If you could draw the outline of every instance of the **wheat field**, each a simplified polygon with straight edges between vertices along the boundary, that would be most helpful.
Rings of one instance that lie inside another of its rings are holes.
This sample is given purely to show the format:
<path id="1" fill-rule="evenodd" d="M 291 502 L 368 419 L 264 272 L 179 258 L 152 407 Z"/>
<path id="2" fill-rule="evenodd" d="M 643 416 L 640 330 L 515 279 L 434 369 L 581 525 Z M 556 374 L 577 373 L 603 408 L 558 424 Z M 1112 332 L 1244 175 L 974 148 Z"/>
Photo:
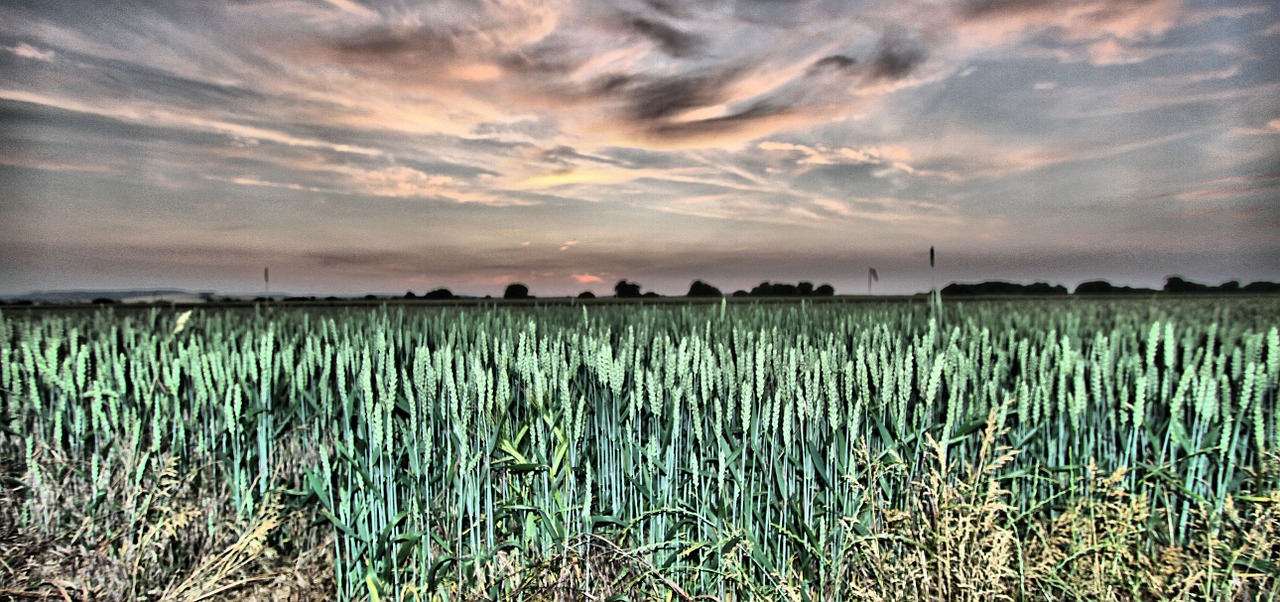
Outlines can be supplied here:
<path id="1" fill-rule="evenodd" d="M 527 307 L 191 308 L 14 309 L 0 314 L 0 560 L 0 595 L 111 600 L 315 599 L 367 600 L 1039 600 L 1276 599 L 1280 558 L 1280 416 L 1276 403 L 1280 365 L 1280 299 L 1263 297 L 1001 301 L 772 305 Z"/>

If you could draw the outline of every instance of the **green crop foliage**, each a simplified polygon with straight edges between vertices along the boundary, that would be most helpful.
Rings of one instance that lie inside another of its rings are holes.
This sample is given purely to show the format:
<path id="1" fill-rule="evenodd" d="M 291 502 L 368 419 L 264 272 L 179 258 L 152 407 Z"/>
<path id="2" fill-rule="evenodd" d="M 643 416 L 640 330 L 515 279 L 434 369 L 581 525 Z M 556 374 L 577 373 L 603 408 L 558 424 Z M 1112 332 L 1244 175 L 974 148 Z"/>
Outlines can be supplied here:
<path id="1" fill-rule="evenodd" d="M 1009 542 L 1059 529 L 1057 521 L 1110 510 L 1096 500 L 1142 500 L 1133 546 L 1144 551 L 1190 547 L 1229 522 L 1255 519 L 1279 503 L 1277 388 L 1280 366 L 1276 298 L 1088 301 L 893 303 L 660 307 L 197 309 L 175 329 L 178 312 L 116 308 L 70 312 L 13 311 L 0 315 L 0 414 L 28 468 L 23 481 L 36 492 L 51 479 L 40 454 L 60 459 L 92 486 L 86 495 L 99 501 L 78 515 L 48 495 L 27 495 L 19 514 L 22 528 L 54 533 L 77 529 L 84 541 L 118 541 L 122 529 L 105 516 L 132 511 L 145 520 L 151 475 L 199 472 L 212 499 L 226 501 L 205 520 L 211 534 L 220 520 L 258 516 L 283 493 L 319 525 L 309 537 L 329 542 L 339 599 L 574 596 L 551 588 L 570 574 L 575 587 L 601 597 L 838 600 L 862 599 L 900 577 L 923 588 L 898 595 L 961 596 L 957 583 L 1003 583 L 997 595 L 1020 596 L 1035 566 Z M 969 547 L 1012 555 L 1020 576 L 970 574 L 956 561 Z M 1011 537 L 960 541 L 944 536 L 943 525 L 1002 530 Z M 1255 573 L 1274 567 L 1275 558 L 1240 552 L 1235 560 Z M 125 490 L 107 488 L 105 474 L 129 474 Z M 923 569 L 909 580 L 910 561 L 887 565 L 882 558 L 918 559 Z M 1262 509 L 1240 520 L 1242 500 L 1256 500 Z M 1054 570 L 1078 566 L 1079 554 L 1064 556 Z M 1042 580 L 1037 587 L 1070 589 Z"/>

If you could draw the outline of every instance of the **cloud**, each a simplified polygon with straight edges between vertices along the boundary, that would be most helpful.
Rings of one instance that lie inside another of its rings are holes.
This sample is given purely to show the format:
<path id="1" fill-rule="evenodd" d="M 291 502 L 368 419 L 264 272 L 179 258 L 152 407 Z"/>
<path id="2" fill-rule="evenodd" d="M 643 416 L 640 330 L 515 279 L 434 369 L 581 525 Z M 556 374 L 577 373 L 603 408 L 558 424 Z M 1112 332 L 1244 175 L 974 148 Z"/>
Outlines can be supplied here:
<path id="1" fill-rule="evenodd" d="M 1180 0 L 968 0 L 960 4 L 958 12 L 963 20 L 974 21 L 1001 22 L 1006 29 L 1057 29 L 1056 35 L 1065 39 L 1091 39 L 1102 36 L 1110 36 L 1122 39 L 1139 39 L 1164 34 L 1176 24 L 1183 11 Z"/>
<path id="2" fill-rule="evenodd" d="M 700 108 L 721 103 L 726 99 L 729 87 L 739 75 L 736 69 L 724 69 L 717 72 L 660 79 L 635 86 L 626 91 L 629 117 L 638 122 L 660 122 L 668 118 L 677 117 L 691 109 Z"/>
<path id="3" fill-rule="evenodd" d="M 858 66 L 858 60 L 849 56 L 839 55 L 831 55 L 822 58 L 812 64 L 811 72 L 820 72 L 824 70 L 829 70 L 839 72 L 848 72 Z"/>
<path id="4" fill-rule="evenodd" d="M 917 225 L 923 227 L 933 227 L 944 224 L 956 224 L 962 221 L 953 211 L 946 207 L 935 203 L 890 197 L 851 197 L 839 200 L 819 197 L 812 201 L 813 206 L 821 213 L 845 219 L 868 220 L 879 222 Z"/>
<path id="5" fill-rule="evenodd" d="M 757 145 L 759 149 L 770 151 L 797 151 L 810 156 L 818 155 L 818 151 L 808 146 L 796 144 L 770 141 L 765 140 Z"/>
<path id="6" fill-rule="evenodd" d="M 925 60 L 927 53 L 922 44 L 918 41 L 908 37 L 898 29 L 893 29 L 882 37 L 869 63 L 869 73 L 872 78 L 877 79 L 899 80 L 911 73 L 919 64 Z"/>
<path id="7" fill-rule="evenodd" d="M 21 42 L 13 47 L 6 47 L 7 50 L 20 57 L 48 62 L 52 62 L 56 55 L 55 51 L 49 50 L 41 50 L 25 42 Z"/>
<path id="8" fill-rule="evenodd" d="M 1143 45 L 1162 37 L 1183 21 L 1187 13 L 1180 0 L 967 0 L 959 4 L 956 10 L 959 26 L 956 33 L 962 48 L 976 49 L 1005 48 L 1033 39 L 1039 44 L 1048 43 L 1060 60 L 1106 65 L 1139 63 L 1158 55 L 1161 51 Z"/>
<path id="9" fill-rule="evenodd" d="M 1280 118 L 1276 118 L 1268 121 L 1265 125 L 1258 127 L 1238 127 L 1233 130 L 1235 133 L 1247 136 L 1271 136 L 1280 134 Z"/>
<path id="10" fill-rule="evenodd" d="M 65 160 L 55 157 L 46 156 L 37 153 L 0 149 L 0 165 L 7 165 L 24 168 L 55 172 L 112 173 L 117 171 L 119 167 L 118 163 L 113 164 L 104 162 L 96 163 L 85 163 Z"/>
<path id="11" fill-rule="evenodd" d="M 615 184 L 640 178 L 660 175 L 662 172 L 655 170 L 627 169 L 618 168 L 580 169 L 565 168 L 548 173 L 532 176 L 519 181 L 512 186 L 513 189 L 536 189 L 579 184 Z"/>
<path id="12" fill-rule="evenodd" d="M 1214 178 L 1164 186 L 1152 191 L 1132 198 L 1129 203 L 1146 203 L 1156 201 L 1175 201 L 1183 203 L 1195 203 L 1237 201 L 1265 195 L 1273 195 L 1280 190 L 1280 172 L 1263 172 L 1246 175 Z M 1200 211 L 1208 211 L 1208 209 L 1196 209 Z"/>
<path id="13" fill-rule="evenodd" d="M 373 168 L 360 167 L 348 164 L 334 164 L 321 162 L 310 164 L 292 162 L 294 182 L 274 181 L 250 175 L 231 176 L 204 175 L 204 179 L 229 182 L 233 184 L 318 193 L 391 198 L 444 200 L 460 203 L 474 203 L 495 206 L 525 206 L 539 204 L 535 201 L 498 194 L 484 187 L 479 187 L 447 175 L 431 174 L 405 166 L 397 165 Z M 320 181 L 307 185 L 296 181 L 299 171 L 312 172 Z"/>
<path id="14" fill-rule="evenodd" d="M 320 41 L 317 50 L 329 49 L 335 58 L 372 74 L 409 76 L 409 81 L 425 76 L 448 79 L 474 80 L 467 76 L 469 69 L 477 65 L 520 72 L 562 69 L 568 64 L 544 60 L 550 55 L 533 47 L 556 29 L 561 11 L 549 4 L 539 7 L 514 0 L 498 0 L 485 3 L 446 1 L 435 3 L 396 19 L 387 19 L 355 35 Z M 419 82 L 429 86 L 440 82 Z"/>
<path id="15" fill-rule="evenodd" d="M 329 4 L 350 15 L 365 18 L 374 18 L 378 16 L 378 13 L 358 3 L 351 0 L 324 0 Z"/>
<path id="16" fill-rule="evenodd" d="M 725 144 L 736 141 L 753 139 L 779 130 L 813 122 L 812 115 L 796 107 L 759 100 L 727 115 L 688 121 L 660 121 L 644 125 L 639 131 L 641 138 L 661 146 L 695 146 Z"/>
<path id="17" fill-rule="evenodd" d="M 570 275 L 574 281 L 580 284 L 597 283 L 602 283 L 605 281 L 599 276 L 587 273 L 575 273 Z"/>
<path id="18" fill-rule="evenodd" d="M 799 165 L 869 164 L 891 166 L 907 173 L 916 172 L 909 164 L 911 157 L 910 151 L 904 147 L 894 146 L 867 147 L 858 149 L 848 148 L 831 148 L 819 145 L 815 148 L 811 146 L 770 141 L 763 141 L 756 146 L 760 149 L 773 152 L 799 153 L 803 155 L 794 162 Z"/>
<path id="19" fill-rule="evenodd" d="M 383 151 L 373 148 L 295 136 L 284 132 L 189 114 L 144 104 L 136 106 L 130 104 L 113 102 L 108 99 L 91 104 L 72 99 L 60 98 L 19 90 L 0 89 L 0 99 L 33 104 L 71 112 L 99 116 L 125 122 L 156 127 L 167 127 L 184 130 L 215 133 L 239 139 L 268 141 L 288 146 L 326 149 L 338 152 L 362 155 L 380 155 Z"/>
<path id="20" fill-rule="evenodd" d="M 316 192 L 334 192 L 331 190 L 326 190 L 318 187 L 304 186 L 295 182 L 275 182 L 261 179 L 251 176 L 225 177 L 209 175 L 203 177 L 208 180 L 224 181 L 229 183 L 246 186 L 253 186 L 284 189 L 285 190 Z"/>
<path id="21" fill-rule="evenodd" d="M 819 31 L 819 36 L 804 36 L 758 19 L 766 14 L 782 17 L 784 12 L 762 5 L 748 17 L 702 7 L 634 6 L 624 10 L 601 4 L 550 5 L 536 10 L 514 0 L 458 7 L 451 13 L 425 9 L 346 35 L 321 37 L 297 58 L 320 65 L 335 63 L 367 80 L 372 78 L 400 97 L 402 108 L 372 109 L 361 103 L 371 122 L 414 118 L 427 127 L 472 129 L 487 121 L 553 115 L 558 132 L 590 146 L 638 146 L 667 149 L 729 145 L 851 114 L 892 89 L 885 82 L 905 85 L 930 55 L 919 32 L 863 20 L 857 13 L 796 6 L 785 20 Z M 431 106 L 422 106 L 423 96 L 431 98 Z"/>
<path id="22" fill-rule="evenodd" d="M 1145 79 L 1149 82 L 1154 83 L 1180 85 L 1194 84 L 1216 80 L 1228 79 L 1240 75 L 1242 68 L 1240 64 L 1234 64 L 1221 69 L 1214 69 L 1199 71 L 1186 72 L 1169 75 L 1153 76 Z"/>
<path id="23" fill-rule="evenodd" d="M 1192 8 L 1187 10 L 1182 21 L 1187 24 L 1198 24 L 1202 22 L 1218 18 L 1240 19 L 1255 14 L 1268 12 L 1267 6 L 1259 4 L 1253 5 L 1229 6 L 1215 6 L 1204 8 Z"/>
<path id="24" fill-rule="evenodd" d="M 697 35 L 687 33 L 660 21 L 638 16 L 633 16 L 623 20 L 622 24 L 625 29 L 643 36 L 653 41 L 667 54 L 673 57 L 683 58 L 694 54 L 702 48 L 704 44 L 703 38 Z"/>

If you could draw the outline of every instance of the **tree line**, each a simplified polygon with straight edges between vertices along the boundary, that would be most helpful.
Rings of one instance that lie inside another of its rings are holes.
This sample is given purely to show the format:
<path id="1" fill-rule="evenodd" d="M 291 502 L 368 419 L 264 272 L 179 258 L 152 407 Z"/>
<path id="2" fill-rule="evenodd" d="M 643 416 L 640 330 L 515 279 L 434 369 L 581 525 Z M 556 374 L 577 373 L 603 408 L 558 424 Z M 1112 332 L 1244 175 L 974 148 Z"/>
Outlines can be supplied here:
<path id="1" fill-rule="evenodd" d="M 823 284 L 816 287 L 811 283 L 803 281 L 796 284 L 782 283 L 773 283 L 766 281 L 749 290 L 735 290 L 730 296 L 738 297 L 829 297 L 835 294 L 834 288 L 829 284 Z M 614 285 L 614 297 L 622 299 L 658 298 L 662 296 L 653 291 L 643 292 L 640 284 L 623 279 Z M 694 280 L 684 297 L 697 298 L 713 298 L 725 296 L 720 288 L 700 280 Z M 512 283 L 505 288 L 503 299 L 530 299 L 535 297 L 530 294 L 527 286 L 520 283 Z M 591 299 L 597 297 L 592 291 L 585 291 L 576 296 L 581 299 Z M 447 293 L 447 289 L 439 289 L 427 295 Z"/>
<path id="2" fill-rule="evenodd" d="M 1116 286 L 1105 280 L 1094 280 L 1081 283 L 1069 294 L 1078 295 L 1105 295 L 1177 293 L 1280 293 L 1280 283 L 1258 281 L 1243 285 L 1238 281 L 1229 281 L 1217 286 L 1198 283 L 1176 276 L 1168 276 L 1162 289 L 1122 286 Z M 1021 284 L 1003 281 L 989 281 L 980 283 L 952 283 L 941 289 L 941 295 L 947 296 L 1068 295 L 1066 286 L 1037 282 L 1030 284 Z"/>
<path id="3" fill-rule="evenodd" d="M 1169 276 L 1161 289 L 1113 285 L 1105 280 L 1094 280 L 1081 283 L 1071 290 L 1062 285 L 1054 285 L 1044 282 L 1025 284 L 1003 281 L 988 281 L 977 283 L 951 283 L 940 290 L 941 295 L 947 297 L 984 296 L 1125 295 L 1129 294 L 1192 293 L 1280 293 L 1280 283 L 1260 281 L 1242 285 L 1239 281 L 1230 281 L 1214 286 L 1190 281 L 1178 276 Z M 735 298 L 790 297 L 833 297 L 836 290 L 829 284 L 814 285 L 803 280 L 795 284 L 764 281 L 750 290 L 740 289 L 727 295 Z M 644 291 L 639 283 L 621 279 L 613 287 L 614 297 L 620 299 L 661 298 L 655 291 Z M 694 280 L 684 298 L 717 298 L 726 296 L 721 289 L 702 280 Z M 470 298 L 456 295 L 446 288 L 438 288 L 421 295 L 408 291 L 403 298 L 430 300 L 456 300 Z M 537 299 L 526 284 L 512 283 L 506 286 L 502 298 L 512 300 Z M 588 289 L 575 297 L 581 299 L 594 299 L 598 296 Z M 366 295 L 365 299 L 371 300 L 379 298 L 375 295 Z"/>

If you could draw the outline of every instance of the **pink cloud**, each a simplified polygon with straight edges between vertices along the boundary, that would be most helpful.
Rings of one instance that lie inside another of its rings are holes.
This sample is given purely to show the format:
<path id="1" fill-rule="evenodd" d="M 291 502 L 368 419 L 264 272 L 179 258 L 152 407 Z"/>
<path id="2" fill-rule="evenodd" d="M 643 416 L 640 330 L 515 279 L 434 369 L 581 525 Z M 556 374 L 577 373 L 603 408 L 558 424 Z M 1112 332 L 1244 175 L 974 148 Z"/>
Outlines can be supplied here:
<path id="1" fill-rule="evenodd" d="M 597 283 L 604 283 L 603 279 L 598 276 L 587 273 L 575 273 L 571 275 L 572 279 L 580 284 Z"/>
<path id="2" fill-rule="evenodd" d="M 551 7 L 521 0 L 504 0 L 462 8 L 449 2 L 411 10 L 354 31 L 349 27 L 277 48 L 309 68 L 297 70 L 303 80 L 323 72 L 325 80 L 341 79 L 343 86 L 309 86 L 326 90 L 348 111 L 335 111 L 331 122 L 398 131 L 465 135 L 478 126 L 519 117 L 553 117 L 556 127 L 579 148 L 617 146 L 669 149 L 729 147 L 787 129 L 802 128 L 858 114 L 895 89 L 924 82 L 914 74 L 929 56 L 922 42 L 911 36 L 893 36 L 851 14 L 830 22 L 814 19 L 815 36 L 794 36 L 712 11 L 691 10 L 681 19 L 628 17 L 622 10 L 593 3 Z M 856 58 L 846 56 L 850 27 L 862 37 L 881 42 Z M 611 177 L 615 174 L 582 172 L 578 178 Z M 329 0 L 334 6 L 349 8 L 345 0 Z"/>
<path id="3" fill-rule="evenodd" d="M 25 42 L 21 42 L 15 46 L 7 48 L 14 54 L 24 58 L 49 62 L 55 57 L 55 53 L 51 50 L 47 51 L 41 50 Z"/>
<path id="4" fill-rule="evenodd" d="M 90 164 L 61 161 L 53 158 L 38 156 L 26 153 L 7 151 L 0 151 L 0 164 L 39 170 L 55 172 L 79 172 L 106 173 L 114 171 L 114 166 L 103 164 Z"/>
<path id="5" fill-rule="evenodd" d="M 960 24 L 957 35 L 959 44 L 963 49 L 980 50 L 1012 45 L 1034 36 L 1047 33 L 1068 45 L 1059 55 L 1060 60 L 1088 62 L 1099 65 L 1123 64 L 1140 62 L 1155 56 L 1155 52 L 1137 47 L 1139 43 L 1162 37 L 1181 22 L 1196 18 L 1188 14 L 1180 0 L 1137 0 L 1122 2 L 1107 0 L 1067 0 L 1059 2 L 1047 2 L 1039 0 L 1010 0 L 1004 1 L 978 0 L 965 3 L 958 13 Z"/>

